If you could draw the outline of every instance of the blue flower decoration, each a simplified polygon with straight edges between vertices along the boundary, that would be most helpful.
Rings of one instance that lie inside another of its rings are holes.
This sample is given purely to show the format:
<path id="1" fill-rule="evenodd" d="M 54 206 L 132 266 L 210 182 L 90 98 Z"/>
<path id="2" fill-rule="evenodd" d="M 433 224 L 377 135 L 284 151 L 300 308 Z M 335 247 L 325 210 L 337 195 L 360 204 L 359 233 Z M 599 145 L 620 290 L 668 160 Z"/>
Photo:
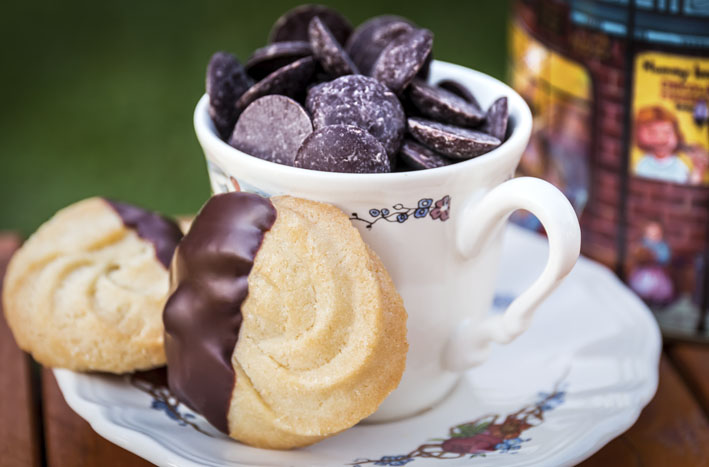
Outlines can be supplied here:
<path id="1" fill-rule="evenodd" d="M 555 409 L 563 403 L 565 399 L 565 391 L 559 391 L 550 398 L 548 393 L 540 392 L 539 395 L 541 401 L 537 404 L 542 411 L 546 411 Z"/>
<path id="2" fill-rule="evenodd" d="M 370 216 L 373 217 L 378 217 L 380 215 L 380 211 L 376 209 L 371 209 L 369 212 Z"/>
<path id="3" fill-rule="evenodd" d="M 153 399 L 151 403 L 151 408 L 155 410 L 162 411 L 172 420 L 177 420 L 178 418 L 177 414 L 162 400 Z"/>
<path id="4" fill-rule="evenodd" d="M 429 198 L 425 198 L 420 200 L 419 199 L 418 206 L 420 208 L 428 208 L 432 205 L 433 201 L 433 200 Z"/>
<path id="5" fill-rule="evenodd" d="M 509 306 L 512 302 L 514 300 L 515 296 L 507 294 L 500 293 L 495 295 L 493 299 L 493 308 L 502 310 Z"/>
<path id="6" fill-rule="evenodd" d="M 401 223 L 405 222 L 408 218 L 408 214 L 404 213 L 401 213 L 397 215 L 396 220 L 400 223 Z"/>
<path id="7" fill-rule="evenodd" d="M 190 419 L 195 417 L 194 415 L 189 413 L 181 414 L 174 408 L 170 406 L 164 401 L 155 399 L 151 403 L 151 408 L 155 410 L 162 411 L 172 420 L 177 421 L 180 426 L 188 425 L 184 419 Z M 182 415 L 183 419 L 180 419 Z"/>
<path id="8" fill-rule="evenodd" d="M 495 446 L 495 450 L 499 451 L 504 453 L 521 449 L 521 444 L 524 440 L 518 437 L 518 438 L 509 439 L 505 440 L 501 443 L 499 443 Z"/>
<path id="9" fill-rule="evenodd" d="M 429 209 L 427 208 L 419 208 L 415 210 L 414 215 L 415 218 L 422 218 L 427 216 Z"/>
<path id="10" fill-rule="evenodd" d="M 380 210 L 382 211 L 381 212 L 382 216 L 386 216 L 389 215 L 390 211 L 388 209 L 384 208 Z"/>
<path id="11" fill-rule="evenodd" d="M 396 456 L 384 456 L 378 461 L 374 463 L 374 465 L 385 466 L 403 466 L 415 459 L 408 457 L 405 455 L 398 455 Z"/>

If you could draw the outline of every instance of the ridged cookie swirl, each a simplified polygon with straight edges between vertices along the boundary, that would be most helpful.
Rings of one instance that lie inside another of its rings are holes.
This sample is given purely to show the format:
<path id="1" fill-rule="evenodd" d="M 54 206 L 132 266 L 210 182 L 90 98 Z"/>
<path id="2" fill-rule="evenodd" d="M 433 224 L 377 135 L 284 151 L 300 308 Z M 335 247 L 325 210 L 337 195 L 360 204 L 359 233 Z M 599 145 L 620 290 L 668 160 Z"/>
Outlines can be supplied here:
<path id="1" fill-rule="evenodd" d="M 254 222 L 253 231 L 246 227 L 259 216 L 247 216 L 226 204 L 253 201 L 256 194 L 231 193 L 215 196 L 197 217 L 190 232 L 178 249 L 173 264 L 176 292 L 166 306 L 166 341 L 171 389 L 190 393 L 186 396 L 197 411 L 209 413 L 208 420 L 236 439 L 254 446 L 283 449 L 308 445 L 352 426 L 375 411 L 384 398 L 397 386 L 404 369 L 407 349 L 406 334 L 406 314 L 402 302 L 381 262 L 367 247 L 344 213 L 330 205 L 289 197 L 270 198 L 276 218 L 273 224 Z M 230 356 L 232 390 L 221 414 L 217 414 L 213 402 L 224 397 L 215 392 L 214 378 L 201 379 L 188 377 L 200 373 L 198 368 L 191 370 L 183 367 L 191 352 L 214 356 L 223 355 L 215 343 L 228 339 L 219 332 L 208 337 L 203 331 L 190 333 L 188 323 L 198 323 L 207 316 L 214 316 L 214 303 L 221 304 L 221 298 L 238 295 L 230 287 L 239 277 L 228 278 L 239 256 L 235 251 L 251 252 L 253 256 L 244 257 L 248 292 L 245 300 L 230 309 L 242 317 L 235 346 Z M 188 264 L 208 264 L 182 251 L 192 236 L 204 232 L 203 225 L 211 225 L 216 230 L 212 241 L 201 240 L 224 255 L 222 259 L 212 256 L 215 267 L 189 270 Z M 236 246 L 243 234 L 229 235 L 221 229 L 230 212 L 237 212 L 242 221 L 230 226 L 241 232 L 261 232 L 262 240 L 256 251 Z M 263 204 L 269 202 L 260 197 L 258 211 L 268 213 Z M 176 329 L 172 316 L 179 316 L 183 327 Z M 221 203 L 220 209 L 212 209 L 211 203 Z M 178 365 L 180 375 L 171 374 Z M 201 340 L 196 351 L 194 339 Z M 206 300 L 209 293 L 219 294 Z"/>
<path id="2" fill-rule="evenodd" d="M 165 362 L 161 314 L 167 295 L 169 283 L 167 265 L 181 234 L 176 224 L 148 211 L 121 203 L 111 202 L 101 198 L 90 198 L 63 209 L 38 229 L 12 258 L 5 277 L 3 293 L 3 308 L 18 345 L 32 354 L 37 361 L 47 366 L 120 373 L 155 367 Z"/>

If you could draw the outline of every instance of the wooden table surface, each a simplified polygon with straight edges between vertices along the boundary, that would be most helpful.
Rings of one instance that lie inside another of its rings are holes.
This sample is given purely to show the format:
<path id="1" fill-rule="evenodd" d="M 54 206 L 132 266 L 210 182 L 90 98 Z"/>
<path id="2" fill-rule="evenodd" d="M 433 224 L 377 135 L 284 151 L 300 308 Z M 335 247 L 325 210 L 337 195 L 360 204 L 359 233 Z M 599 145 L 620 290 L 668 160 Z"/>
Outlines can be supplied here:
<path id="1" fill-rule="evenodd" d="M 95 433 L 88 424 L 71 410 L 64 400 L 51 371 L 38 367 L 28 355 L 18 349 L 0 312 L 0 421 L 0 465 L 5 467 L 28 466 L 145 466 L 148 462 L 105 440 Z M 660 366 L 660 382 L 656 396 L 643 411 L 635 425 L 583 463 L 582 467 L 637 466 L 709 466 L 709 347 L 695 344 L 666 344 Z M 20 244 L 20 238 L 11 234 L 0 234 L 0 278 L 12 253 Z"/>

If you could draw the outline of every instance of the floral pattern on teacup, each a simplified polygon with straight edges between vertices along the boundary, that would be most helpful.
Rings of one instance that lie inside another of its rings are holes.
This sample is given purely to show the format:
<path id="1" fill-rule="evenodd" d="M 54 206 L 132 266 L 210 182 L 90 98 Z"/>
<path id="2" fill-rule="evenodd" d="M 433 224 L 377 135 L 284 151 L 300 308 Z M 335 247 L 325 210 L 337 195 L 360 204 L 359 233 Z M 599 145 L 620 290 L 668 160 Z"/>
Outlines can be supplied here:
<path id="1" fill-rule="evenodd" d="M 380 221 L 384 221 L 392 223 L 403 223 L 411 219 L 421 219 L 429 217 L 433 220 L 438 220 L 442 222 L 447 221 L 450 216 L 450 206 L 451 198 L 448 194 L 434 202 L 432 198 L 421 198 L 415 207 L 407 207 L 400 203 L 396 204 L 390 208 L 371 208 L 368 212 L 370 219 L 362 217 L 356 212 L 351 213 L 350 220 L 364 222 L 367 229 L 371 229 L 373 225 Z"/>

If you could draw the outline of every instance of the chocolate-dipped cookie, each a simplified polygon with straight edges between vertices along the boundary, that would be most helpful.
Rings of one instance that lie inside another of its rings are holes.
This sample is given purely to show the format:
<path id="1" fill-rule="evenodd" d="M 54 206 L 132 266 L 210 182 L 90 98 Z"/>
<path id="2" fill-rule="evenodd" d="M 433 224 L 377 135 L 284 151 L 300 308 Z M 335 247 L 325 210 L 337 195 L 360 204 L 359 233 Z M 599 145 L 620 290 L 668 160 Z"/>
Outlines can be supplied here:
<path id="1" fill-rule="evenodd" d="M 162 313 L 168 290 L 168 267 L 174 250 L 182 235 L 178 226 L 172 221 L 138 207 L 101 198 L 91 198 L 62 209 L 34 233 L 13 257 L 8 267 L 3 287 L 3 308 L 18 345 L 43 365 L 82 371 L 97 371 L 121 373 L 147 369 L 164 364 Z"/>
<path id="2" fill-rule="evenodd" d="M 164 312 L 169 388 L 179 399 L 207 418 L 214 426 L 240 441 L 259 447 L 284 449 L 307 445 L 345 429 L 374 412 L 383 399 L 397 386 L 404 369 L 406 353 L 406 311 L 389 277 L 376 255 L 368 249 L 344 213 L 330 205 L 289 197 L 263 198 L 254 194 L 235 192 L 214 196 L 205 204 L 178 248 L 172 264 L 171 295 Z"/>

